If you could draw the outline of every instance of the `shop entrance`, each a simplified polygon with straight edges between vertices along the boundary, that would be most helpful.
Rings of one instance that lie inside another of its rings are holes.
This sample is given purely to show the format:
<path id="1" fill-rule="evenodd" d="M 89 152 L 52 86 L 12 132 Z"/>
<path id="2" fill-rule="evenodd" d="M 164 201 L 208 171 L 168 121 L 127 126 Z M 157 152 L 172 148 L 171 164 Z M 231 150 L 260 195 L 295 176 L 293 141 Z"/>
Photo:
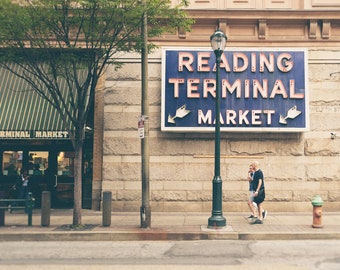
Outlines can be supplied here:
<path id="1" fill-rule="evenodd" d="M 16 190 L 13 189 L 22 169 L 26 169 L 30 179 L 29 187 L 36 199 L 36 206 L 40 208 L 41 194 L 45 190 L 51 192 L 51 202 L 53 208 L 73 208 L 74 172 L 74 155 L 72 142 L 67 131 L 75 130 L 72 122 L 64 119 L 58 111 L 44 98 L 35 91 L 31 91 L 31 87 L 27 81 L 5 69 L 0 68 L 1 75 L 0 80 L 0 163 L 1 167 L 0 176 L 0 188 L 1 196 L 16 196 Z M 83 208 L 92 208 L 92 176 L 94 99 L 90 100 L 91 101 L 84 130 L 83 161 L 82 189 L 83 197 Z M 68 97 L 70 89 L 66 86 L 66 82 L 62 82 L 60 90 L 63 96 Z M 21 72 L 21 68 L 13 63 L 18 72 Z"/>
<path id="2" fill-rule="evenodd" d="M 2 171 L 0 181 L 0 191 L 2 191 L 2 196 L 9 198 L 17 198 L 19 189 L 20 188 L 17 184 L 23 169 L 29 174 L 29 189 L 36 200 L 36 207 L 41 207 L 41 195 L 43 191 L 50 191 L 51 195 L 51 208 L 72 208 L 74 199 L 74 152 L 67 149 L 60 150 L 52 149 L 44 149 L 44 147 L 33 148 L 29 147 L 28 149 L 9 149 L 1 151 L 1 159 Z M 92 185 L 88 185 L 89 179 L 92 184 L 92 171 L 89 170 L 92 160 L 90 159 L 84 161 L 83 190 L 83 208 L 90 208 L 91 206 L 91 193 Z"/>

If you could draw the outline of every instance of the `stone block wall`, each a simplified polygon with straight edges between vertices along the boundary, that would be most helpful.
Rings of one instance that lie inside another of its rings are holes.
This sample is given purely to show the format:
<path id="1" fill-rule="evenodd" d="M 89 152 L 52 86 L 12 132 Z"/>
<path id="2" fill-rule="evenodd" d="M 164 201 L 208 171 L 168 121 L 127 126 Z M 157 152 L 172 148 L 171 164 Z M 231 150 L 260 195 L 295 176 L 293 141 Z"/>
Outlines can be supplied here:
<path id="1" fill-rule="evenodd" d="M 246 177 L 249 163 L 253 160 L 258 160 L 264 173 L 267 196 L 265 206 L 269 211 L 312 211 L 311 200 L 316 194 L 320 194 L 325 203 L 324 209 L 330 211 L 339 211 L 340 204 L 340 72 L 340 59 L 340 49 L 308 48 L 309 106 L 310 131 L 301 133 L 248 133 L 234 132 L 221 134 L 221 175 L 223 182 L 223 211 L 247 211 L 248 183 Z M 149 71 L 149 93 L 150 113 L 149 117 L 150 135 L 150 195 L 152 211 L 203 211 L 210 212 L 212 207 L 212 180 L 214 172 L 214 134 L 186 133 L 168 133 L 160 131 L 161 111 L 161 50 L 150 56 Z M 113 196 L 112 211 L 139 211 L 141 204 L 141 143 L 137 131 L 137 118 L 141 111 L 141 89 L 140 56 L 129 54 L 127 58 L 122 58 L 123 67 L 119 70 L 110 69 L 107 74 L 103 98 L 104 110 L 103 144 L 102 191 L 112 191 Z M 339 136 L 332 140 L 330 132 L 337 132 Z"/>

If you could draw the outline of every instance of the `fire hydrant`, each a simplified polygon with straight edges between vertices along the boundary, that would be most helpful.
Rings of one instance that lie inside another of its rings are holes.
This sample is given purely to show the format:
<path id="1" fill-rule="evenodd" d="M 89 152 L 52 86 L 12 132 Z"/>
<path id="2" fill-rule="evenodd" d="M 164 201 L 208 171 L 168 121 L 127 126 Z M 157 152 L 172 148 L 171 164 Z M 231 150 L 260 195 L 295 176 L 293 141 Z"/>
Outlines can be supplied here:
<path id="1" fill-rule="evenodd" d="M 312 200 L 311 202 L 313 206 L 313 222 L 312 227 L 315 228 L 323 228 L 322 221 L 322 210 L 323 202 L 320 196 L 321 195 L 316 195 Z"/>

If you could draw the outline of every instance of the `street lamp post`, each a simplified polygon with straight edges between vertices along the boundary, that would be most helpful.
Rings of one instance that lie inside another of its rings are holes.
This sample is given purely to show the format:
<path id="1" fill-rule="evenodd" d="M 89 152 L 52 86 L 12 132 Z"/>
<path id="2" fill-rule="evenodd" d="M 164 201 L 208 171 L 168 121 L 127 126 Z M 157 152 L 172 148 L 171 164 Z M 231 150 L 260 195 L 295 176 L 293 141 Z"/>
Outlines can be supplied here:
<path id="1" fill-rule="evenodd" d="M 208 228 L 220 228 L 226 226 L 226 220 L 223 216 L 222 209 L 222 180 L 220 174 L 220 94 L 221 90 L 220 81 L 220 70 L 221 56 L 224 50 L 226 44 L 227 38 L 225 34 L 221 30 L 217 29 L 214 34 L 210 36 L 211 45 L 216 57 L 216 85 L 215 108 L 215 160 L 214 177 L 212 182 L 213 186 L 213 191 L 212 216 L 208 220 Z"/>

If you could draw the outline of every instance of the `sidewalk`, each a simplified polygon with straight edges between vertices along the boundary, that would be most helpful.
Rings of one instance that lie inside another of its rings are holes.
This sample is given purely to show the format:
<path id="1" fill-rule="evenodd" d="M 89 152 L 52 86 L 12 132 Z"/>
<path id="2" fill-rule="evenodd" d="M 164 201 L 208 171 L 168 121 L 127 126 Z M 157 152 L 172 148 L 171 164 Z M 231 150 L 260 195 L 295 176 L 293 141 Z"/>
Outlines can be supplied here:
<path id="1" fill-rule="evenodd" d="M 27 216 L 24 212 L 19 210 L 12 213 L 5 212 L 5 226 L 0 226 L 0 241 L 116 241 L 159 240 L 203 240 L 207 239 L 246 240 L 280 240 L 303 239 L 340 239 L 340 212 L 323 212 L 323 228 L 316 229 L 311 226 L 313 220 L 312 213 L 303 212 L 293 213 L 273 213 L 269 212 L 263 224 L 250 225 L 246 217 L 249 213 L 223 212 L 224 216 L 227 220 L 227 226 L 222 229 L 207 229 L 207 222 L 212 213 L 166 213 L 152 212 L 151 229 L 140 229 L 140 212 L 112 212 L 110 226 L 102 226 L 102 213 L 98 211 L 83 210 L 81 219 L 86 228 L 76 230 L 72 230 L 69 226 L 72 222 L 73 209 L 61 210 L 51 209 L 50 227 L 41 227 L 41 214 L 39 209 L 35 209 L 33 213 L 33 226 L 27 226 Z"/>

